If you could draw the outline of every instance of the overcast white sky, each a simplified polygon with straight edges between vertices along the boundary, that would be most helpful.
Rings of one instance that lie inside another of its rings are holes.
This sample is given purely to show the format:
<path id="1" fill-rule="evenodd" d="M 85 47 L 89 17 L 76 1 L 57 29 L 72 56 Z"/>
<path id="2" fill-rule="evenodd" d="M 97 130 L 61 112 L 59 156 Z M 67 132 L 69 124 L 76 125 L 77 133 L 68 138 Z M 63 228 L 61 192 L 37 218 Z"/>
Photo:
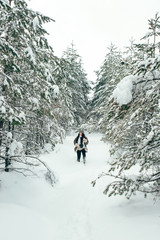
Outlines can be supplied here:
<path id="1" fill-rule="evenodd" d="M 85 69 L 88 75 L 89 80 L 94 80 L 95 76 L 94 71 L 99 69 L 99 68 L 102 63 L 107 52 L 107 48 L 112 41 L 117 47 L 121 47 L 129 45 L 129 40 L 132 36 L 138 42 L 148 30 L 148 19 L 153 18 L 156 12 L 160 12 L 160 0 L 86 0 L 27 0 L 29 7 L 46 15 L 54 19 L 57 22 L 46 25 L 46 27 L 50 34 L 49 40 L 57 56 L 61 56 L 63 51 L 68 47 L 73 40 L 76 48 L 83 61 Z"/>

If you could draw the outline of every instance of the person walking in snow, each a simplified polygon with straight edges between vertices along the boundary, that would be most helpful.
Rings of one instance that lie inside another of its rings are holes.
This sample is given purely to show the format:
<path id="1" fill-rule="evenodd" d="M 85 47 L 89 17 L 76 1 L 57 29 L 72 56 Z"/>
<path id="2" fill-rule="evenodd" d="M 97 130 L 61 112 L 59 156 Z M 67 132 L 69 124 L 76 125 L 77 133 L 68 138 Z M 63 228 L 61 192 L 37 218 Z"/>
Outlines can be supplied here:
<path id="1" fill-rule="evenodd" d="M 85 165 L 86 161 L 86 152 L 88 151 L 87 146 L 88 142 L 89 142 L 87 137 L 85 135 L 83 131 L 81 130 L 80 129 L 78 136 L 74 139 L 74 143 L 75 147 L 74 149 L 77 153 L 77 161 L 80 162 L 81 157 L 81 153 L 83 157 L 83 162 Z"/>

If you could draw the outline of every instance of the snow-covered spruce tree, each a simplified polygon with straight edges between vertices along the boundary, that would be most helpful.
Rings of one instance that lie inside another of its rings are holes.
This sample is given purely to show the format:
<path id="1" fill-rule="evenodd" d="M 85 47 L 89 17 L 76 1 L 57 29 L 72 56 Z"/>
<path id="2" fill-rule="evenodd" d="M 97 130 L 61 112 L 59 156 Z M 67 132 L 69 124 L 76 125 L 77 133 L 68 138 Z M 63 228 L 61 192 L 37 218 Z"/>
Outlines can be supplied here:
<path id="1" fill-rule="evenodd" d="M 160 150 L 160 104 L 160 57 L 158 56 L 155 58 L 146 60 L 144 65 L 144 61 L 137 64 L 137 74 L 134 76 L 129 76 L 123 79 L 117 86 L 117 87 L 113 93 L 112 108 L 112 116 L 108 116 L 108 121 L 106 121 L 106 140 L 110 140 L 112 144 L 111 154 L 115 154 L 116 158 L 110 164 L 110 169 L 108 173 L 103 173 L 102 176 L 113 176 L 117 179 L 107 186 L 104 193 L 109 195 L 108 196 L 120 194 L 120 195 L 124 194 L 128 199 L 139 190 L 145 194 L 151 193 L 158 195 L 160 191 L 160 184 L 159 186 L 160 176 L 159 160 Z M 138 166 L 138 172 L 131 175 L 131 167 Z M 96 180 L 92 183 L 95 184 Z"/>
<path id="2" fill-rule="evenodd" d="M 73 115 L 75 116 L 76 124 L 77 125 L 78 125 L 82 124 L 85 120 L 87 116 L 88 106 L 88 96 L 90 89 L 89 83 L 88 83 L 87 79 L 86 74 L 83 68 L 82 61 L 81 57 L 77 54 L 77 52 L 74 48 L 73 42 L 63 54 L 63 58 L 66 60 L 66 64 L 65 69 L 67 73 L 66 80 L 67 87 L 71 90 L 72 101 L 74 109 Z"/>
<path id="3" fill-rule="evenodd" d="M 113 101 L 113 93 L 116 87 L 120 80 L 122 80 L 125 76 L 130 75 L 133 73 L 134 69 L 138 68 L 137 67 L 137 62 L 138 62 L 143 59 L 141 53 L 139 56 L 138 53 L 139 52 L 135 44 L 133 39 L 131 39 L 130 42 L 130 46 L 126 47 L 125 51 L 122 54 L 122 59 L 120 63 L 118 64 L 122 65 L 121 69 L 120 67 L 115 68 L 115 71 L 118 77 L 118 81 L 115 82 L 114 86 L 112 86 L 111 90 L 108 95 L 108 98 L 103 107 L 103 114 L 100 120 L 99 125 L 99 130 L 104 133 L 105 133 L 106 131 L 108 140 L 109 140 L 111 136 L 110 135 L 109 133 L 112 128 L 114 128 L 115 124 L 114 119 L 118 119 L 120 114 L 119 112 L 117 116 L 115 110 L 116 112 L 117 103 Z M 124 105 L 126 106 L 122 106 L 122 110 L 121 114 L 123 115 L 123 112 L 128 109 L 128 105 Z M 113 117 L 114 115 L 115 117 L 115 118 Z"/>
<path id="4" fill-rule="evenodd" d="M 134 39 L 130 39 L 130 46 L 126 47 L 125 50 L 122 55 L 123 55 L 123 63 L 125 70 L 124 75 L 120 75 L 122 80 L 124 76 L 130 75 L 128 74 L 133 74 L 139 63 L 141 64 L 141 68 L 137 68 L 141 71 L 144 71 L 143 66 L 146 62 L 145 59 L 150 58 L 153 54 L 153 44 L 145 43 L 135 43 Z M 110 139 L 111 135 L 109 134 L 111 129 L 115 127 L 115 124 L 114 119 L 119 119 L 119 115 L 123 115 L 126 110 L 128 109 L 128 105 L 122 106 L 122 111 L 115 113 L 117 103 L 113 101 L 113 98 L 112 93 L 114 89 L 112 88 L 111 94 L 103 109 L 103 118 L 101 119 L 99 127 L 104 133 L 107 132 L 107 136 L 108 140 Z M 160 45 L 157 41 L 156 46 Z M 152 39 L 153 34 L 150 34 L 150 35 Z M 158 29 L 156 34 L 158 37 Z M 149 34 L 145 35 L 149 38 Z M 151 58 L 149 61 L 151 65 Z M 113 119 L 112 116 L 116 116 Z M 143 39 L 146 37 L 142 38 Z M 158 28 L 158 24 L 157 27 Z"/>
<path id="5" fill-rule="evenodd" d="M 96 83 L 94 89 L 94 93 L 93 98 L 91 104 L 91 109 L 90 118 L 92 118 L 93 123 L 95 122 L 97 127 L 100 129 L 101 127 L 101 122 L 104 116 L 106 110 L 106 106 L 107 106 L 111 95 L 115 87 L 122 77 L 123 78 L 126 74 L 127 70 L 126 65 L 126 61 L 123 59 L 122 54 L 112 43 L 111 45 L 108 49 L 108 53 L 107 53 L 104 61 L 98 72 L 97 70 L 97 78 Z M 97 125 L 97 121 L 99 122 L 98 127 Z"/>
<path id="6" fill-rule="evenodd" d="M 156 13 L 154 18 L 149 19 L 148 22 L 149 27 L 149 31 L 142 39 L 142 40 L 146 40 L 146 43 L 135 44 L 135 45 L 139 50 L 139 54 L 141 51 L 141 56 L 143 52 L 144 58 L 147 56 L 148 57 L 153 57 L 153 59 L 156 55 L 156 54 L 160 53 L 160 45 L 158 40 L 160 35 L 160 17 L 158 13 Z"/>
<path id="7" fill-rule="evenodd" d="M 127 74 L 131 74 L 133 73 L 136 66 L 137 61 L 143 60 L 144 58 L 144 53 L 143 51 L 141 56 L 139 49 L 136 46 L 135 40 L 132 38 L 129 40 L 130 44 L 129 46 L 125 47 L 125 51 L 122 53 L 123 55 L 124 60 L 124 64 L 126 68 L 127 72 L 126 70 L 126 76 Z"/>
<path id="8" fill-rule="evenodd" d="M 72 95 L 71 90 L 67 84 L 67 79 L 69 78 L 69 74 L 67 71 L 68 67 L 65 66 L 68 65 L 68 62 L 63 58 L 58 59 L 57 57 L 56 64 L 57 62 L 57 66 L 54 70 L 54 77 L 59 87 L 59 92 L 60 90 L 59 96 L 56 102 L 57 104 L 57 108 L 55 109 L 56 113 L 56 116 L 60 125 L 62 126 L 65 131 L 69 131 L 70 129 L 71 128 L 76 125 L 76 121 L 74 111 L 75 113 L 75 109 L 74 104 L 72 100 Z"/>
<path id="9" fill-rule="evenodd" d="M 45 143 L 45 138 L 48 134 L 52 135 L 51 127 L 46 132 L 46 117 L 54 127 L 54 132 L 59 126 L 56 120 L 54 121 L 52 117 L 55 113 L 51 114 L 52 105 L 55 100 L 55 94 L 57 87 L 53 78 L 51 70 L 53 67 L 54 57 L 52 48 L 49 46 L 45 37 L 46 31 L 43 29 L 42 24 L 51 20 L 51 19 L 31 10 L 28 9 L 25 1 L 21 0 L 10 1 L 11 5 L 6 1 L 0 1 L 0 9 L 1 13 L 0 18 L 1 23 L 0 36 L 0 48 L 1 52 L 0 67 L 0 75 L 1 81 L 0 85 L 1 97 L 1 115 L 0 119 L 1 137 L 1 159 L 5 159 L 5 171 L 12 167 L 10 165 L 11 159 L 20 162 L 19 157 L 15 157 L 16 152 L 17 150 L 19 154 L 25 152 L 27 154 L 34 152 L 28 148 L 28 144 L 32 145 L 32 146 L 36 152 L 36 148 L 32 144 L 36 142 L 38 147 L 40 143 L 39 139 L 41 139 L 41 143 Z M 19 146 L 21 146 L 23 142 L 23 150 L 19 153 Z M 20 161 L 27 163 L 24 159 Z"/>
<path id="10" fill-rule="evenodd" d="M 139 53 L 139 59 L 134 65 L 135 69 L 133 74 L 122 79 L 113 92 L 112 97 L 109 102 L 108 107 L 103 119 L 103 126 L 105 126 L 105 131 L 104 140 L 112 142 L 111 153 L 114 157 L 114 160 L 110 164 L 110 168 L 108 173 L 103 173 L 98 177 L 107 176 L 113 176 L 116 180 L 107 185 L 105 191 L 103 192 L 109 196 L 120 194 L 118 195 L 124 195 L 129 198 L 138 191 L 143 192 L 145 196 L 149 193 L 159 196 L 160 192 L 160 170 L 159 166 L 160 144 L 160 64 L 160 56 L 156 50 L 156 46 L 160 46 L 158 41 L 150 47 L 149 41 L 148 43 L 149 47 L 143 44 L 134 44 L 136 56 L 137 58 Z M 154 34 L 150 34 L 151 38 L 155 35 Z M 154 50 L 156 55 L 157 56 L 154 57 Z M 93 183 L 94 186 L 97 179 Z"/>

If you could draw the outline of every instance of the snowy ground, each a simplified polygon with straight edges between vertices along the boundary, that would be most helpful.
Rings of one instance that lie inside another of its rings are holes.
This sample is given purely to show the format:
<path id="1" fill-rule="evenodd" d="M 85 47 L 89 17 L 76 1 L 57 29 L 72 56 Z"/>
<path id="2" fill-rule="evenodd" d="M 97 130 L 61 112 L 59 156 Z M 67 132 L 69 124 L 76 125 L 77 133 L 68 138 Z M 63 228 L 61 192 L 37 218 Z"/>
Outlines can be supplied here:
<path id="1" fill-rule="evenodd" d="M 107 170 L 107 159 L 109 159 L 108 146 L 100 140 L 100 135 L 88 135 L 89 141 L 89 151 L 87 155 L 87 163 L 85 167 L 82 162 L 80 163 L 76 162 L 76 155 L 73 151 L 73 140 L 75 136 L 68 136 L 62 145 L 57 145 L 55 151 L 49 154 L 45 154 L 40 157 L 55 171 L 59 181 L 53 189 L 44 179 L 36 178 L 25 178 L 24 176 L 13 173 L 4 173 L 0 175 L 1 182 L 0 193 L 0 240 L 83 240 L 99 240 L 103 239 L 116 240 L 155 240 L 159 238 L 160 232 L 160 209 L 159 202 L 154 203 L 151 199 L 145 199 L 140 195 L 131 200 L 127 200 L 123 197 L 115 197 L 109 198 L 102 193 L 106 184 L 109 180 L 107 177 L 99 180 L 94 188 L 91 185 L 91 181 L 95 179 L 100 172 Z"/>

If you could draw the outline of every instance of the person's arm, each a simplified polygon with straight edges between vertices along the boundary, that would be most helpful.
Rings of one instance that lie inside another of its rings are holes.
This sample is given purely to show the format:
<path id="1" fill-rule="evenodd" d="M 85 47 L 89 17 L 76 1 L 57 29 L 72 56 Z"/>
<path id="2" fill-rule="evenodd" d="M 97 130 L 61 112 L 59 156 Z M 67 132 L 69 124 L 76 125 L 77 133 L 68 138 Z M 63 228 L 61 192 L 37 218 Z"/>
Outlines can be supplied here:
<path id="1" fill-rule="evenodd" d="M 86 146 L 89 142 L 87 137 L 86 136 L 83 140 Z"/>
<path id="2" fill-rule="evenodd" d="M 79 147 L 79 145 L 77 141 L 77 136 L 74 140 L 74 145 L 78 147 Z"/>

